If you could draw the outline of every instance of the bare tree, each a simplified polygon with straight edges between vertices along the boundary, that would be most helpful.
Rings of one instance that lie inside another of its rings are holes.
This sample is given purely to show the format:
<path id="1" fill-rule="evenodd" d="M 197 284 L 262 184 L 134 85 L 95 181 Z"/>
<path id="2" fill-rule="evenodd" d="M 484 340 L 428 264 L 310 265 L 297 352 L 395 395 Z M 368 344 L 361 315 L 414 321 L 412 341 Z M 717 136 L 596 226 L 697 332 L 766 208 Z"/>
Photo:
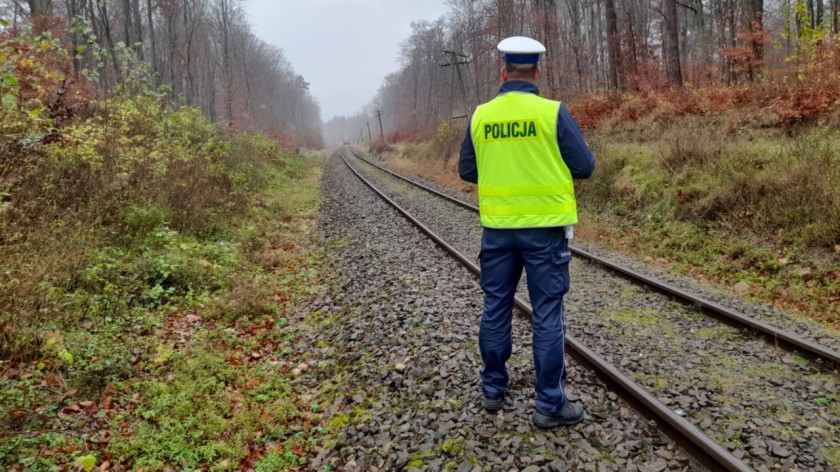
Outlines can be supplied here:
<path id="1" fill-rule="evenodd" d="M 610 86 L 615 89 L 620 89 L 624 87 L 620 77 L 621 65 L 621 39 L 619 38 L 617 16 L 615 6 L 615 0 L 605 0 L 606 13 L 607 35 L 607 40 L 609 60 L 609 78 Z"/>
<path id="2" fill-rule="evenodd" d="M 661 6 L 662 10 L 663 50 L 663 55 L 668 83 L 675 86 L 682 86 L 682 76 L 680 60 L 679 37 L 677 10 L 676 0 L 663 0 Z"/>
<path id="3" fill-rule="evenodd" d="M 15 27 L 27 17 L 32 19 L 37 32 L 63 24 L 74 28 L 56 28 L 56 32 L 67 31 L 66 41 L 73 51 L 73 69 L 76 74 L 87 68 L 97 69 L 99 86 L 110 88 L 129 77 L 139 80 L 142 74 L 125 75 L 123 71 L 145 62 L 155 79 L 148 85 L 163 85 L 173 102 L 200 107 L 209 118 L 241 130 L 261 130 L 311 146 L 320 146 L 320 108 L 308 89 L 308 82 L 297 74 L 278 48 L 268 45 L 255 36 L 243 12 L 240 0 L 63 0 L 54 7 L 52 0 L 0 0 L 0 15 L 5 19 L 8 10 Z M 434 83 L 436 78 L 428 64 L 437 62 L 436 52 L 442 43 L 429 40 L 418 53 L 418 58 L 424 57 L 418 84 Z M 443 23 L 438 23 L 427 35 L 441 38 L 445 35 Z M 423 89 L 434 106 L 441 101 L 433 88 Z M 133 52 L 134 61 L 124 54 L 121 44 Z M 417 95 L 417 108 L 429 113 Z M 83 23 L 89 27 L 88 33 L 83 33 L 84 28 L 74 27 Z M 89 40 L 95 42 L 97 47 L 84 48 Z M 49 20 L 38 24 L 39 18 Z M 412 55 L 411 64 L 418 60 Z"/>
<path id="4" fill-rule="evenodd" d="M 764 0 L 744 0 L 743 8 L 745 21 L 745 29 L 748 33 L 748 38 L 752 54 L 752 60 L 750 60 L 748 68 L 748 73 L 750 80 L 754 80 L 761 70 L 764 58 L 764 47 L 763 34 Z M 818 3 L 822 4 L 822 0 Z"/>

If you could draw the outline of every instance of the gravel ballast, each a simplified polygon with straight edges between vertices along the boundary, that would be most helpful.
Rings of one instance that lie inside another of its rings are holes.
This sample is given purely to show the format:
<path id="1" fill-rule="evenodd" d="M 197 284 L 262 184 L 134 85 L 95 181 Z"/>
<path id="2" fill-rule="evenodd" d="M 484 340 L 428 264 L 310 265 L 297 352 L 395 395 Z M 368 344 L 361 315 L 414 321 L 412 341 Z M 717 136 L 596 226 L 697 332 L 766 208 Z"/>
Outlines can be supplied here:
<path id="1" fill-rule="evenodd" d="M 334 156 L 325 167 L 319 238 L 328 259 L 324 272 L 329 293 L 310 307 L 308 335 L 298 341 L 301 346 L 312 346 L 307 369 L 296 381 L 320 389 L 314 397 L 323 402 L 326 427 L 339 434 L 337 440 L 309 463 L 313 471 L 329 467 L 352 471 L 412 470 L 495 471 L 598 471 L 602 470 L 631 471 L 696 470 L 687 455 L 603 386 L 587 370 L 570 362 L 569 391 L 586 406 L 586 421 L 570 428 L 546 431 L 531 426 L 534 380 L 529 324 L 518 318 L 514 323 L 514 355 L 509 364 L 512 391 L 504 410 L 493 416 L 482 411 L 479 375 L 481 364 L 476 338 L 483 295 L 474 277 L 448 257 L 369 190 Z"/>
<path id="2" fill-rule="evenodd" d="M 590 263 L 576 260 L 572 265 L 572 290 L 568 296 L 567 311 L 570 333 L 642 384 L 662 401 L 684 415 L 706 433 L 758 470 L 838 470 L 840 462 L 840 400 L 838 375 L 791 353 L 777 349 L 760 339 L 725 326 L 654 292 L 649 292 Z M 478 255 L 481 232 L 477 215 L 408 185 L 355 159 L 353 163 L 407 209 L 465 254 Z M 738 307 L 751 316 L 761 317 L 767 314 L 760 309 L 752 311 L 749 303 L 741 302 Z M 683 279 L 679 283 L 684 286 L 691 284 Z M 519 293 L 527 298 L 527 292 L 521 289 Z"/>

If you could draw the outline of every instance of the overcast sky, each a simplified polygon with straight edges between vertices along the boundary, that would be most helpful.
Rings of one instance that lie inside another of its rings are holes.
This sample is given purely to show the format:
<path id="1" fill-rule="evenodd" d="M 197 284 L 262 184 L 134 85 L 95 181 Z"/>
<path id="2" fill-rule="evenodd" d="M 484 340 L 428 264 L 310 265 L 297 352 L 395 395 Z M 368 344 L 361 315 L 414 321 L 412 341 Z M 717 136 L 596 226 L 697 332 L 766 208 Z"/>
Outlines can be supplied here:
<path id="1" fill-rule="evenodd" d="M 436 20 L 448 10 L 444 0 L 246 0 L 245 4 L 256 33 L 263 40 L 282 49 L 296 71 L 310 83 L 310 90 L 319 101 L 324 122 L 336 115 L 353 115 L 369 102 L 388 73 L 398 70 L 397 57 L 400 43 L 409 35 L 411 22 L 423 19 Z"/>

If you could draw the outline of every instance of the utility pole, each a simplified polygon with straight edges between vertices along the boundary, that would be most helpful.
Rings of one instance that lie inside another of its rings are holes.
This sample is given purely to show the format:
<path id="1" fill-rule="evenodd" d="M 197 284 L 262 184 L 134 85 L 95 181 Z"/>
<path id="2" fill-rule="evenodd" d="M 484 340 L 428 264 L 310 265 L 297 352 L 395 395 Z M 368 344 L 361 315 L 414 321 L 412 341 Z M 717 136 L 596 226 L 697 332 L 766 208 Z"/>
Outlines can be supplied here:
<path id="1" fill-rule="evenodd" d="M 383 140 L 384 140 L 384 136 L 381 118 L 381 112 L 377 108 L 376 113 L 379 123 L 380 131 L 380 135 Z"/>
<path id="2" fill-rule="evenodd" d="M 369 137 L 369 141 L 372 141 L 370 126 L 370 124 L 368 120 L 367 122 L 367 128 Z"/>
<path id="3" fill-rule="evenodd" d="M 457 76 L 465 110 L 465 114 L 457 116 L 453 116 L 453 109 L 452 90 L 450 87 L 450 108 L 447 138 L 447 155 L 444 161 L 444 170 L 449 163 L 452 152 L 452 144 L 451 140 L 452 130 L 452 122 L 454 119 L 469 118 L 472 112 L 472 108 L 469 104 L 461 71 L 460 66 L 469 64 L 471 62 L 466 55 L 454 51 L 446 50 L 441 50 L 442 53 L 446 54 L 450 57 L 450 61 L 444 64 L 440 64 L 441 67 L 453 67 L 453 71 Z"/>
<path id="4" fill-rule="evenodd" d="M 464 115 L 452 118 L 468 117 L 472 112 L 472 108 L 468 100 L 466 91 L 460 66 L 469 64 L 471 62 L 466 55 L 453 51 L 445 50 L 441 50 L 441 52 L 450 56 L 450 62 L 444 64 L 440 64 L 441 67 L 454 67 L 454 71 L 457 76 L 466 114 Z"/>

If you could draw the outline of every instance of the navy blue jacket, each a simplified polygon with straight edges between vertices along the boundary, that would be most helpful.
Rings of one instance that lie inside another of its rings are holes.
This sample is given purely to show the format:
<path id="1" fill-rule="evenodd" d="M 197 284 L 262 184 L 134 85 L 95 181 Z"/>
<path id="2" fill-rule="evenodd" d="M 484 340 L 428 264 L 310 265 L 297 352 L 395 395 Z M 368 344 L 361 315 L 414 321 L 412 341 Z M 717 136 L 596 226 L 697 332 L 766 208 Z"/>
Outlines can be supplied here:
<path id="1" fill-rule="evenodd" d="M 594 172 L 595 160 L 584 139 L 578 124 L 564 107 L 559 106 L 556 134 L 561 155 L 571 174 L 574 179 L 586 179 Z M 474 183 L 478 183 L 478 174 L 475 149 L 471 136 L 471 127 L 468 127 L 460 152 L 459 171 L 460 176 L 463 180 Z M 538 87 L 532 83 L 524 81 L 508 81 L 501 86 L 499 94 L 511 92 L 522 92 L 539 94 Z"/>

